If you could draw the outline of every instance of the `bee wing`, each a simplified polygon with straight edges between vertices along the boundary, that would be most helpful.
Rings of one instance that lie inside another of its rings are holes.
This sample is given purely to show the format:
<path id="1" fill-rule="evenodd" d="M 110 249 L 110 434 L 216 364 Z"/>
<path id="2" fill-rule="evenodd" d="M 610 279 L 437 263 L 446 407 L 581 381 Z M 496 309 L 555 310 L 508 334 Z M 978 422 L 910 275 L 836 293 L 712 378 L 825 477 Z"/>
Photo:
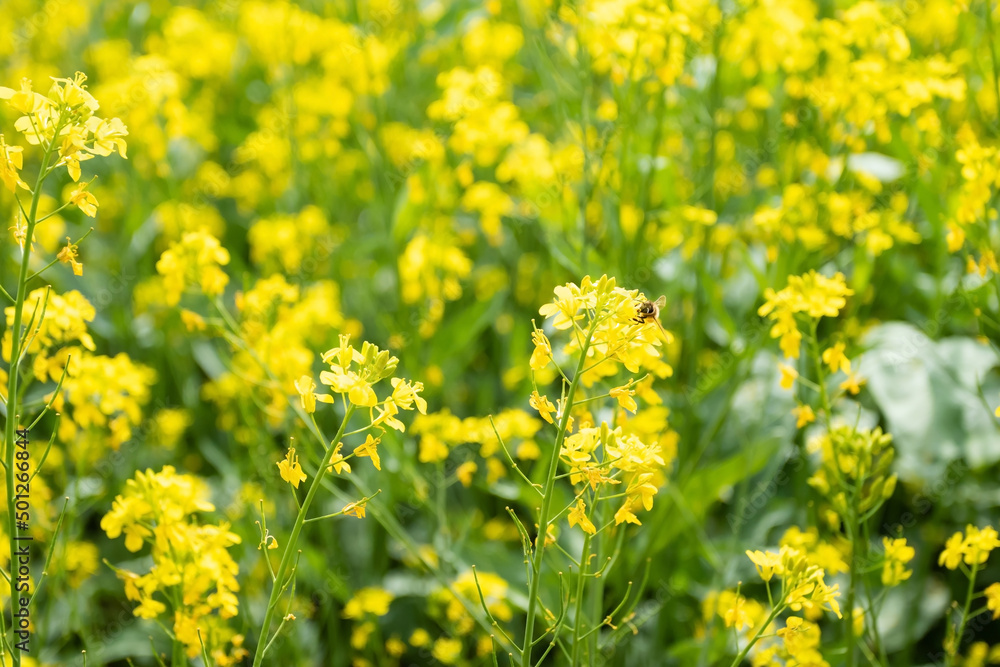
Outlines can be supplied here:
<path id="1" fill-rule="evenodd" d="M 657 308 L 661 308 L 665 307 L 666 303 L 666 299 L 665 295 L 661 295 L 655 302 L 654 304 Z"/>

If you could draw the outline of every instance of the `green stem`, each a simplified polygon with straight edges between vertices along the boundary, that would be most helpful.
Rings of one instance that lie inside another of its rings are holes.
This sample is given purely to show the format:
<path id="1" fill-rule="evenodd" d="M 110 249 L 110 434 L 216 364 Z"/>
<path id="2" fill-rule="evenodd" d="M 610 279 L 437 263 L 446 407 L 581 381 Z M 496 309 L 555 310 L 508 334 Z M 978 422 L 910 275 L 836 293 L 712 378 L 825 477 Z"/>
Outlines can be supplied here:
<path id="1" fill-rule="evenodd" d="M 559 422 L 555 445 L 550 457 L 544 487 L 534 551 L 532 559 L 532 575 L 529 587 L 524 643 L 521 654 L 521 667 L 532 667 L 531 658 L 535 619 L 538 603 L 538 594 L 544 549 L 559 457 L 566 433 L 573 405 L 573 401 L 586 360 L 592 336 L 598 321 L 596 314 L 580 351 L 580 358 L 574 375 L 566 395 L 562 415 Z"/>
<path id="2" fill-rule="evenodd" d="M 341 440 L 356 406 L 350 405 L 347 409 L 338 431 L 331 444 L 327 445 L 324 457 L 316 473 L 297 515 L 276 574 L 257 645 L 253 663 L 254 667 L 261 665 L 268 644 L 267 638 L 272 620 L 284 585 L 284 580 L 289 567 L 295 556 L 297 542 L 309 509 L 329 468 L 337 443 Z"/>
<path id="3" fill-rule="evenodd" d="M 579 652 L 581 641 L 581 626 L 583 622 L 583 607 L 584 585 L 587 574 L 590 552 L 592 535 L 586 534 L 584 540 L 581 553 L 580 565 L 575 596 L 576 610 L 575 608 L 571 666 L 576 667 L 579 663 Z"/>
<path id="4" fill-rule="evenodd" d="M 171 663 L 172 667 L 181 667 L 187 664 L 185 649 L 184 645 L 175 636 L 173 640 L 172 649 L 172 654 Z"/>
<path id="5" fill-rule="evenodd" d="M 868 608 L 867 612 L 870 616 L 871 620 L 870 624 L 876 645 L 876 649 L 883 665 L 888 665 L 888 657 L 880 633 L 878 626 L 878 616 L 875 602 L 872 596 L 872 587 L 866 581 L 865 589 L 868 602 Z M 862 557 L 864 562 L 868 562 L 871 549 L 871 538 L 869 525 L 866 520 L 861 527 L 863 532 L 865 551 Z M 875 570 L 867 570 L 870 572 Z"/>
<path id="6" fill-rule="evenodd" d="M 784 606 L 780 606 L 772 609 L 772 610 L 765 622 L 760 626 L 755 634 L 749 642 L 737 656 L 730 667 L 739 667 L 746 656 L 761 636 L 766 629 L 782 610 Z"/>
<path id="7" fill-rule="evenodd" d="M 597 577 L 591 586 L 588 615 L 592 628 L 599 628 L 603 621 L 606 575 L 617 561 L 627 531 L 625 526 L 621 526 L 617 537 L 612 548 L 611 561 L 607 563 L 607 569 L 601 577 Z M 587 652 L 592 666 L 598 659 L 598 635 L 592 629 L 588 639 Z M 595 555 L 596 562 L 603 564 L 609 543 L 607 538 L 602 537 L 603 533 L 598 533 Z M 600 503 L 595 510 L 599 525 L 604 526 L 607 513 L 604 509 L 606 503 Z"/>
<path id="8" fill-rule="evenodd" d="M 848 519 L 852 522 L 849 535 L 851 543 L 850 573 L 844 618 L 846 623 L 846 649 L 847 667 L 854 667 L 856 663 L 856 648 L 857 640 L 855 635 L 854 612 L 858 574 L 858 568 L 861 542 L 855 516 Z"/>
<path id="9" fill-rule="evenodd" d="M 960 623 L 952 645 L 948 648 L 945 667 L 952 667 L 959 652 L 961 640 L 969 617 L 969 613 L 974 594 L 975 579 L 979 568 L 979 563 L 974 563 L 970 574 L 966 600 L 964 606 Z"/>
<path id="10" fill-rule="evenodd" d="M 817 378 L 816 384 L 818 385 L 822 407 L 824 415 L 824 420 L 828 433 L 831 429 L 831 425 L 832 417 L 829 396 L 826 384 L 826 374 L 823 365 L 818 339 L 818 319 L 811 319 L 811 330 L 810 345 L 814 362 Z"/>
<path id="11" fill-rule="evenodd" d="M 54 142 L 46 147 L 32 193 L 32 200 L 26 223 L 26 234 L 19 273 L 17 290 L 14 305 L 14 315 L 11 327 L 11 348 L 7 395 L 8 399 L 5 428 L 5 443 L 4 458 L 6 473 L 9 545 L 12 558 L 11 569 L 13 575 L 14 567 L 13 557 L 19 545 L 19 530 L 16 521 L 14 459 L 16 424 L 20 417 L 19 412 L 18 385 L 21 350 L 21 331 L 33 232 L 35 227 L 42 183 L 46 174 Z M 17 589 L 17 577 L 10 576 L 10 595 L 13 632 L 13 614 L 19 597 Z M 21 652 L 14 641 L 11 651 L 13 667 L 21 667 Z M 56 137 L 62 125 L 61 121 L 56 126 Z"/>

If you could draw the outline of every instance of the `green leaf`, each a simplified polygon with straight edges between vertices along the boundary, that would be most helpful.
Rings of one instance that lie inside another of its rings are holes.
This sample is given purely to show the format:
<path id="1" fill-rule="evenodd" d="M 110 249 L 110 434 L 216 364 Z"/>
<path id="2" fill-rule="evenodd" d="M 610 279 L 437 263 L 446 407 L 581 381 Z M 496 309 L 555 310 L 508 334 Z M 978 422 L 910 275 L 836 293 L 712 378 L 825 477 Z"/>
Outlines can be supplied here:
<path id="1" fill-rule="evenodd" d="M 963 457 L 973 469 L 1000 461 L 998 425 L 982 395 L 984 391 L 996 391 L 996 381 L 984 386 L 988 373 L 998 362 L 997 356 L 987 345 L 969 337 L 954 337 L 935 342 L 913 325 L 895 322 L 881 325 L 869 333 L 865 340 L 870 349 L 863 355 L 858 370 L 868 381 L 868 389 L 886 420 L 889 432 L 893 435 L 897 454 L 895 468 L 904 482 L 932 483 L 941 478 L 950 462 Z"/>

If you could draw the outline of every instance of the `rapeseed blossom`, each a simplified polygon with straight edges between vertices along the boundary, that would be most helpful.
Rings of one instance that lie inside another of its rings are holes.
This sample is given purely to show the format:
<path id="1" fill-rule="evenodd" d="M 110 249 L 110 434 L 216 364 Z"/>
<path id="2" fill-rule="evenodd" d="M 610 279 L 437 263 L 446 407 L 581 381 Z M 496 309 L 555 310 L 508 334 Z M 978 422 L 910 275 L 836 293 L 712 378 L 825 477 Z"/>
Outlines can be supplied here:
<path id="1" fill-rule="evenodd" d="M 101 527 L 112 540 L 124 534 L 126 548 L 134 553 L 150 545 L 152 564 L 145 575 L 117 568 L 118 577 L 124 581 L 126 597 L 137 604 L 133 612 L 137 617 L 149 619 L 167 617 L 174 634 L 185 646 L 187 655 L 192 658 L 201 653 L 203 641 L 210 652 L 218 651 L 227 660 L 238 660 L 247 653 L 241 647 L 242 639 L 223 622 L 238 615 L 239 568 L 228 549 L 242 541 L 225 523 L 215 525 L 197 522 L 196 514 L 214 512 L 214 506 L 207 501 L 208 488 L 204 481 L 189 475 L 178 474 L 173 466 L 166 466 L 160 471 L 147 470 L 128 480 L 124 493 L 116 497 L 111 509 L 101 520 Z M 198 626 L 204 627 L 199 638 Z"/>
<path id="2" fill-rule="evenodd" d="M 838 272 L 830 279 L 814 271 L 801 276 L 790 276 L 786 287 L 779 291 L 768 288 L 764 293 L 765 303 L 757 310 L 760 316 L 766 316 L 775 322 L 770 332 L 772 338 L 780 338 L 780 345 L 785 357 L 798 359 L 802 337 L 796 319 L 797 314 L 802 313 L 814 320 L 824 317 L 836 317 L 846 304 L 846 298 L 854 293 L 847 287 L 844 275 Z"/>

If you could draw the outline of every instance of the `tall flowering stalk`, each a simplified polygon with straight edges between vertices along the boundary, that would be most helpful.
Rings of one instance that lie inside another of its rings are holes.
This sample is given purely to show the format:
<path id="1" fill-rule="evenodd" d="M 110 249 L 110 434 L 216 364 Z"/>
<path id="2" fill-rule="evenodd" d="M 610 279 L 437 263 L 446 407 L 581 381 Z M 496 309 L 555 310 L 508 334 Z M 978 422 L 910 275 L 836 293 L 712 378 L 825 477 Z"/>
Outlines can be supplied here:
<path id="1" fill-rule="evenodd" d="M 34 184 L 30 185 L 21 179 L 24 146 L 9 145 L 0 133 L 0 181 L 13 194 L 18 206 L 13 234 L 22 251 L 17 283 L 12 293 L 0 287 L 13 307 L 8 319 L 10 341 L 3 465 L 5 469 L 7 493 L 7 528 L 11 554 L 16 553 L 22 529 L 15 519 L 15 481 L 24 484 L 30 479 L 26 465 L 15 469 L 15 439 L 21 417 L 23 391 L 20 374 L 21 364 L 34 333 L 32 327 L 41 324 L 48 299 L 36 299 L 25 330 L 24 321 L 29 282 L 58 261 L 71 264 L 76 275 L 82 274 L 82 265 L 77 261 L 77 245 L 71 242 L 49 263 L 40 270 L 29 275 L 34 236 L 37 225 L 66 208 L 75 205 L 88 216 L 95 217 L 98 204 L 97 199 L 87 189 L 89 182 L 81 183 L 81 162 L 116 153 L 126 158 L 126 128 L 119 118 L 103 119 L 94 114 L 100 105 L 85 89 L 86 75 L 78 73 L 71 79 L 54 79 L 47 96 L 34 92 L 30 80 L 23 80 L 18 90 L 0 86 L 0 98 L 19 116 L 13 125 L 28 145 L 37 147 L 40 157 Z M 77 184 L 66 202 L 49 214 L 39 217 L 38 209 L 45 182 L 62 167 Z M 17 591 L 17 577 L 9 576 L 12 608 L 23 595 Z M 14 666 L 21 665 L 21 652 L 14 641 L 9 648 Z M 26 206 L 24 200 L 26 195 L 31 195 Z"/>
<path id="2" fill-rule="evenodd" d="M 370 431 L 383 431 L 387 427 L 402 431 L 405 425 L 397 418 L 401 411 L 417 410 L 426 414 L 426 403 L 419 393 L 424 388 L 421 382 L 410 382 L 393 376 L 399 359 L 365 341 L 360 350 L 351 346 L 349 335 L 341 335 L 339 346 L 324 353 L 323 361 L 330 368 L 320 374 L 320 382 L 329 387 L 332 393 L 317 393 L 315 381 L 309 376 L 303 376 L 295 384 L 300 396 L 300 407 L 309 417 L 312 431 L 320 436 L 324 447 L 324 455 L 310 482 L 304 499 L 298 503 L 299 509 L 286 541 L 270 535 L 262 525 L 262 545 L 269 549 L 284 541 L 284 548 L 277 570 L 272 570 L 272 587 L 253 661 L 254 667 L 261 664 L 271 644 L 286 622 L 294 619 L 294 615 L 287 611 L 272 636 L 270 629 L 282 595 L 294 584 L 298 541 L 305 523 L 343 515 L 364 517 L 366 498 L 350 504 L 335 514 L 308 518 L 308 513 L 327 473 L 351 472 L 350 458 L 369 458 L 376 469 L 382 470 L 377 446 L 380 438 L 373 437 Z M 313 415 L 318 403 L 335 403 L 334 393 L 340 396 L 345 412 L 333 441 L 327 441 Z M 309 477 L 303 469 L 294 449 L 290 448 L 283 460 L 277 462 L 282 478 L 295 489 Z M 342 454 L 342 438 L 367 432 L 366 440 L 347 455 Z M 368 424 L 348 433 L 347 427 L 353 416 L 367 408 Z M 389 378 L 393 392 L 382 401 L 377 397 L 373 386 Z"/>
<path id="3" fill-rule="evenodd" d="M 857 395 L 864 383 L 848 355 L 845 341 L 823 344 L 818 333 L 820 319 L 837 317 L 853 294 L 841 272 L 829 278 L 813 271 L 803 275 L 789 277 L 787 286 L 778 292 L 768 289 L 765 293 L 766 302 L 757 312 L 773 321 L 771 336 L 780 339 L 780 346 L 788 361 L 798 359 L 804 342 L 816 381 L 809 380 L 791 365 L 780 364 L 781 387 L 792 391 L 797 382 L 814 391 L 817 398 L 815 411 L 810 401 L 798 405 L 794 412 L 799 429 L 821 417 L 824 432 L 810 443 L 810 451 L 820 451 L 820 467 L 808 482 L 824 499 L 823 518 L 835 532 L 841 533 L 849 546 L 848 570 L 849 578 L 842 621 L 848 667 L 856 665 L 857 647 L 867 622 L 875 641 L 875 650 L 885 655 L 877 623 L 868 620 L 875 612 L 874 596 L 866 580 L 866 563 L 877 562 L 883 565 L 882 585 L 895 586 L 910 575 L 904 564 L 914 556 L 905 539 L 884 538 L 884 557 L 880 559 L 872 555 L 869 523 L 895 489 L 897 477 L 890 472 L 894 454 L 890 436 L 879 429 L 859 429 L 856 424 L 836 424 L 833 417 L 833 405 L 848 394 Z M 867 593 L 868 613 L 863 613 L 856 605 L 861 592 Z M 838 376 L 843 377 L 835 393 L 830 390 L 831 380 Z"/>
<path id="4" fill-rule="evenodd" d="M 754 646 L 766 635 L 775 635 L 783 639 L 785 654 L 780 657 L 798 664 L 826 664 L 818 650 L 820 637 L 818 626 L 801 617 L 792 616 L 787 619 L 785 628 L 775 631 L 773 623 L 785 610 L 793 610 L 806 616 L 808 612 L 829 611 L 841 617 L 839 602 L 839 585 L 830 586 L 825 583 L 826 572 L 812 561 L 806 553 L 784 545 L 779 552 L 746 552 L 767 588 L 770 611 L 763 622 L 753 619 L 747 599 L 738 593 L 733 598 L 731 607 L 725 612 L 725 624 L 739 631 L 748 626 L 757 630 L 734 659 L 730 667 L 739 667 Z M 772 594 L 771 580 L 776 577 L 781 581 L 776 595 Z M 770 647 L 766 655 L 770 658 L 775 655 L 780 647 Z"/>
<path id="5" fill-rule="evenodd" d="M 529 586 L 523 646 L 519 647 L 521 667 L 533 666 L 532 649 L 544 636 L 552 634 L 546 652 L 552 650 L 567 619 L 572 623 L 571 661 L 575 664 L 582 659 L 586 640 L 612 617 L 603 615 L 603 589 L 594 591 L 590 610 L 583 608 L 586 578 L 597 580 L 608 563 L 591 572 L 592 555 L 600 552 L 605 530 L 624 523 L 641 524 L 635 512 L 651 509 L 657 486 L 651 481 L 664 465 L 658 444 L 644 443 L 637 435 L 604 420 L 597 424 L 585 406 L 602 399 L 626 411 L 636 411 L 635 393 L 651 394 L 652 376 L 632 377 L 620 386 L 603 388 L 609 378 L 617 376 L 623 366 L 632 376 L 644 369 L 665 378 L 672 370 L 660 357 L 659 346 L 671 339 L 655 322 L 640 317 L 638 307 L 647 300 L 640 292 L 617 287 L 615 279 L 604 276 L 594 282 L 588 275 L 579 286 L 572 283 L 555 288 L 555 299 L 539 311 L 567 341 L 561 350 L 554 352 L 547 335 L 537 328 L 532 335 L 535 346 L 530 362 L 533 373 L 554 366 L 562 380 L 561 397 L 555 404 L 536 387 L 529 401 L 543 419 L 556 427 L 555 443 L 543 467 L 544 477 L 540 485 L 523 478 L 540 496 L 537 531 L 533 541 L 518 521 L 530 567 Z M 569 600 L 559 600 L 562 611 L 556 619 L 546 610 L 546 619 L 551 622 L 542 635 L 536 636 L 536 623 L 542 603 L 540 589 L 545 549 L 556 540 L 549 531 L 564 517 L 585 534 L 579 559 L 571 557 L 570 569 L 576 571 Z M 553 505 L 557 480 L 568 477 L 573 489 L 573 503 L 556 511 Z M 614 507 L 614 518 L 606 521 L 604 509 L 609 501 Z M 562 369 L 563 358 L 570 361 L 572 376 Z M 559 475 L 560 463 L 566 467 L 568 473 Z"/>
<path id="6" fill-rule="evenodd" d="M 948 539 L 944 549 L 939 555 L 938 564 L 949 570 L 960 569 L 968 580 L 966 597 L 956 624 L 953 618 L 948 619 L 947 633 L 944 645 L 945 653 L 944 667 L 951 667 L 958 664 L 962 642 L 965 636 L 968 621 L 987 611 L 992 612 L 992 620 L 1000 618 L 1000 584 L 994 583 L 978 594 L 974 593 L 977 575 L 985 566 L 992 551 L 1000 547 L 1000 535 L 994 527 L 987 525 L 983 529 L 968 524 L 965 533 L 956 532 Z M 975 610 L 971 609 L 973 601 L 984 596 L 986 600 L 985 606 Z"/>

